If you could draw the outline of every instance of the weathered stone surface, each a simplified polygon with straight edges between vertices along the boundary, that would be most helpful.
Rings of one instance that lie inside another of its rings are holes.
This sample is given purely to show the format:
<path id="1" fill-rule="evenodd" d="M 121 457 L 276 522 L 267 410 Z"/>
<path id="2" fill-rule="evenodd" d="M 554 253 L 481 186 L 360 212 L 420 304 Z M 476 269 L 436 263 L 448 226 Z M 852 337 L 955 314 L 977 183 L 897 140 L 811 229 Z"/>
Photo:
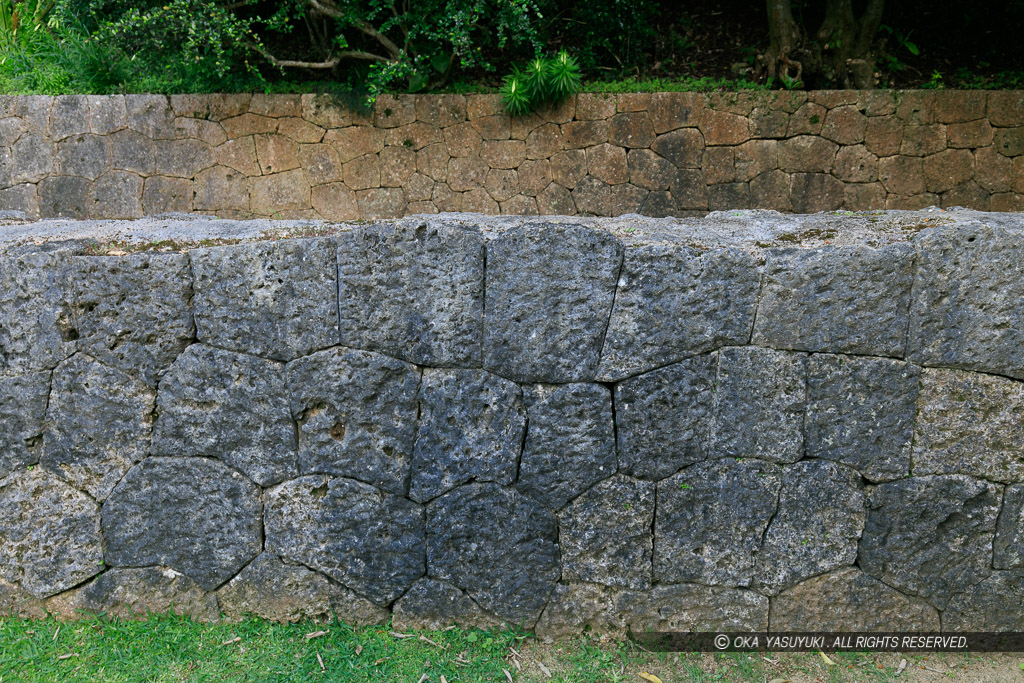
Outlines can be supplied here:
<path id="1" fill-rule="evenodd" d="M 21 618 L 42 619 L 48 615 L 43 601 L 36 598 L 20 587 L 7 582 L 0 579 L 0 617 L 12 616 Z"/>
<path id="2" fill-rule="evenodd" d="M 325 574 L 378 605 L 386 606 L 402 594 L 424 574 L 424 509 L 407 499 L 384 493 L 372 486 L 351 479 L 309 475 L 282 484 L 264 493 L 266 549 L 292 561 L 299 562 Z"/>
<path id="3" fill-rule="evenodd" d="M 969 589 L 952 596 L 942 615 L 942 623 L 944 631 L 979 632 L 1016 632 L 1024 620 L 1024 572 L 1019 571 L 993 572 L 983 580 Z"/>
<path id="4" fill-rule="evenodd" d="M 335 241 L 330 239 L 297 239 L 197 249 L 190 253 L 194 279 L 194 303 L 197 334 L 200 340 L 226 349 L 283 360 L 288 360 L 331 345 L 338 339 L 337 278 L 335 260 Z"/>
<path id="5" fill-rule="evenodd" d="M 976 148 L 985 147 L 992 144 L 993 138 L 993 129 L 987 120 L 981 119 L 965 123 L 958 123 L 947 126 L 947 138 L 948 146 L 952 148 Z"/>
<path id="6" fill-rule="evenodd" d="M 842 145 L 854 145 L 863 142 L 868 118 L 854 106 L 846 105 L 829 110 L 825 117 L 820 134 L 826 138 Z"/>
<path id="7" fill-rule="evenodd" d="M 36 598 L 44 598 L 71 588 L 103 570 L 103 553 L 98 506 L 90 497 L 68 485 L 52 474 L 38 469 L 20 469 L 0 481 L 0 509 L 4 510 L 4 521 L 0 528 L 0 580 L 17 585 Z"/>
<path id="8" fill-rule="evenodd" d="M 482 187 L 486 179 L 486 175 L 489 170 L 488 165 L 476 157 L 458 158 L 453 157 L 448 164 L 447 177 L 451 179 L 449 186 L 452 191 L 460 192 Z"/>
<path id="9" fill-rule="evenodd" d="M 193 186 L 194 192 L 193 205 L 196 210 L 229 210 L 249 212 L 249 192 L 246 178 L 243 174 L 224 166 L 216 166 L 202 172 L 195 178 Z"/>
<path id="10" fill-rule="evenodd" d="M 815 102 L 806 102 L 801 105 L 790 115 L 787 136 L 792 137 L 800 135 L 818 135 L 820 131 L 827 112 L 826 108 Z"/>
<path id="11" fill-rule="evenodd" d="M 472 367 L 480 365 L 484 287 L 484 244 L 478 230 L 434 223 L 372 226 L 347 233 L 339 237 L 337 257 L 339 274 L 340 336 L 342 345 L 378 351 L 419 364 L 446 367 Z"/>
<path id="12" fill-rule="evenodd" d="M 971 179 L 974 174 L 974 156 L 969 150 L 961 149 L 947 149 L 927 157 L 924 161 L 926 187 L 929 192 L 946 192 Z"/>
<path id="13" fill-rule="evenodd" d="M 838 352 L 899 357 L 903 355 L 907 325 L 907 311 L 913 280 L 913 249 L 903 244 L 874 249 L 865 246 L 775 250 L 769 253 L 758 313 L 753 332 L 753 342 L 776 348 L 826 352 Z"/>
<path id="14" fill-rule="evenodd" d="M 653 577 L 656 583 L 695 582 L 709 585 L 748 586 L 753 584 L 758 557 L 766 530 L 777 509 L 782 473 L 778 466 L 756 460 L 728 459 L 695 464 L 657 483 L 657 508 L 654 526 Z"/>
<path id="15" fill-rule="evenodd" d="M 401 188 L 374 188 L 357 192 L 356 197 L 359 215 L 367 219 L 386 218 L 395 218 L 404 215 L 406 206 L 405 194 Z"/>
<path id="16" fill-rule="evenodd" d="M 803 456 L 803 425 L 806 394 L 806 355 L 751 347 L 729 347 L 719 353 L 719 368 L 714 403 L 714 439 L 710 457 L 761 458 L 776 462 L 794 462 Z"/>
<path id="17" fill-rule="evenodd" d="M 939 613 L 925 602 L 908 597 L 853 567 L 846 567 L 804 581 L 772 598 L 770 630 L 782 632 L 807 632 L 812 631 L 835 632 L 851 631 L 870 632 L 890 632 L 896 627 L 910 631 L 940 631 Z"/>
<path id="18" fill-rule="evenodd" d="M 705 459 L 708 455 L 712 428 L 712 408 L 719 357 L 713 353 L 680 362 L 622 381 L 615 385 L 615 412 L 619 467 L 625 473 L 643 479 L 660 480 L 687 466 Z"/>
<path id="19" fill-rule="evenodd" d="M 490 195 L 484 188 L 476 188 L 460 195 L 458 201 L 458 210 L 462 212 L 471 213 L 478 213 L 488 215 L 497 215 L 500 210 L 500 206 Z"/>
<path id="20" fill-rule="evenodd" d="M 60 173 L 64 175 L 79 176 L 93 181 L 111 168 L 107 138 L 94 135 L 77 135 L 57 144 L 57 157 Z"/>
<path id="21" fill-rule="evenodd" d="M 629 178 L 632 183 L 641 187 L 653 190 L 665 190 L 669 188 L 676 176 L 676 167 L 671 163 L 648 149 L 632 149 L 627 155 Z"/>
<path id="22" fill-rule="evenodd" d="M 724 111 L 711 109 L 706 109 L 701 113 L 700 128 L 708 145 L 738 145 L 750 139 L 749 123 L 746 117 Z"/>
<path id="23" fill-rule="evenodd" d="M 866 501 L 858 472 L 848 467 L 818 460 L 808 460 L 783 468 L 777 511 L 763 537 L 763 547 L 757 558 L 756 581 L 762 591 L 771 594 L 806 579 L 840 567 L 853 564 L 857 556 L 857 545 L 864 527 Z"/>
<path id="24" fill-rule="evenodd" d="M 249 113 L 222 119 L 220 122 L 226 134 L 230 138 L 244 137 L 250 135 L 275 133 L 277 129 L 277 119 Z"/>
<path id="25" fill-rule="evenodd" d="M 581 581 L 641 590 L 650 588 L 652 565 L 652 524 L 654 517 L 655 484 L 620 475 L 616 475 L 599 483 L 567 505 L 559 514 L 559 538 L 562 562 L 562 580 L 572 582 Z"/>
<path id="26" fill-rule="evenodd" d="M 259 176 L 261 172 L 253 135 L 229 140 L 220 145 L 212 151 L 218 164 L 234 169 L 247 176 Z M 310 172 L 311 182 L 319 171 L 314 167 Z M 315 160 L 310 160 L 311 164 L 315 164 Z"/>
<path id="27" fill-rule="evenodd" d="M 103 365 L 83 354 L 77 354 L 54 370 L 47 412 L 47 425 L 41 462 L 46 468 L 102 502 L 129 469 L 149 454 L 149 447 L 155 391 L 138 380 L 122 372 Z"/>
<path id="28" fill-rule="evenodd" d="M 613 308 L 604 343 L 598 377 L 601 381 L 614 381 L 726 345 L 747 343 L 753 322 L 760 277 L 760 268 L 757 259 L 747 252 L 730 248 L 707 251 L 669 246 L 647 245 L 626 248 Z"/>
<path id="29" fill-rule="evenodd" d="M 447 581 L 464 591 L 483 608 L 501 618 L 530 628 L 539 616 L 560 575 L 556 522 L 553 515 L 529 497 L 495 484 L 478 483 L 464 485 L 432 501 L 427 508 L 427 566 L 431 577 Z"/>
<path id="30" fill-rule="evenodd" d="M 36 186 L 38 195 L 38 207 L 41 215 L 61 218 L 84 219 L 89 216 L 92 203 L 92 184 L 86 179 L 74 176 L 51 176 L 44 179 Z"/>
<path id="31" fill-rule="evenodd" d="M 340 160 L 345 163 L 365 155 L 376 155 L 385 147 L 385 134 L 384 130 L 366 126 L 351 126 L 345 128 L 328 130 L 324 137 L 323 142 L 333 146 L 338 153 Z"/>
<path id="32" fill-rule="evenodd" d="M 572 192 L 573 201 L 581 214 L 598 216 L 609 215 L 611 200 L 611 185 L 592 176 L 587 176 L 580 181 Z"/>
<path id="33" fill-rule="evenodd" d="M 946 148 L 946 139 L 945 126 L 937 125 L 910 125 L 903 130 L 903 139 L 899 151 L 901 155 L 913 157 L 920 157 L 932 155 Z"/>
<path id="34" fill-rule="evenodd" d="M 557 386 L 535 384 L 524 391 L 527 405 L 528 427 L 519 468 L 518 488 L 552 509 L 559 509 L 597 482 L 614 474 L 617 468 L 611 394 L 607 388 L 596 384 L 569 384 Z"/>
<path id="35" fill-rule="evenodd" d="M 600 348 L 607 326 L 622 258 L 622 245 L 611 235 L 577 225 L 540 224 L 512 228 L 488 244 L 484 336 L 484 368 L 505 377 L 524 382 L 569 382 L 593 379 L 600 357 Z M 550 292 L 543 300 L 536 298 L 537 290 Z"/>
<path id="36" fill-rule="evenodd" d="M 494 201 L 505 202 L 518 192 L 519 186 L 518 172 L 515 170 L 510 170 L 490 169 L 487 174 L 484 187 L 486 191 Z"/>
<path id="37" fill-rule="evenodd" d="M 107 135 L 127 127 L 127 112 L 124 97 L 120 95 L 106 95 L 104 96 L 87 96 L 89 111 L 90 132 L 97 135 Z"/>
<path id="38" fill-rule="evenodd" d="M 917 252 L 917 272 L 911 309 L 908 342 L 908 357 L 917 363 L 991 372 L 1017 378 L 1024 378 L 1024 324 L 1021 313 L 1024 299 L 1024 245 L 1017 232 L 979 224 L 968 227 L 942 228 L 925 231 L 915 241 Z"/>
<path id="39" fill-rule="evenodd" d="M 212 590 L 229 579 L 261 551 L 261 506 L 258 487 L 238 472 L 217 461 L 204 458 L 149 457 L 131 469 L 112 492 L 101 510 L 106 564 L 113 567 L 134 567 L 152 565 L 165 565 L 186 574 L 205 590 Z"/>
<path id="40" fill-rule="evenodd" d="M 131 173 L 120 171 L 111 171 L 98 178 L 93 184 L 91 194 L 91 203 L 88 209 L 88 213 L 91 217 L 98 218 L 131 219 L 140 217 L 142 213 L 141 203 L 142 185 L 142 178 Z"/>
<path id="41" fill-rule="evenodd" d="M 1024 483 L 1006 487 L 1004 491 L 1003 504 L 998 520 L 994 544 L 993 567 L 997 569 L 1012 569 L 1024 567 Z"/>
<path id="42" fill-rule="evenodd" d="M 470 116 L 470 123 L 483 140 L 506 140 L 510 138 L 510 117 L 502 112 L 476 118 Z"/>
<path id="43" fill-rule="evenodd" d="M 814 354 L 808 360 L 808 405 L 805 423 L 807 456 L 840 462 L 854 468 L 872 482 L 881 482 L 908 476 L 910 470 L 911 450 L 917 405 L 918 389 L 921 372 L 917 366 L 893 360 L 824 354 Z"/>
<path id="44" fill-rule="evenodd" d="M 626 151 L 622 148 L 605 143 L 586 149 L 587 165 L 591 176 L 610 184 L 614 184 L 627 182 L 630 176 L 629 172 Z"/>
<path id="45" fill-rule="evenodd" d="M 170 213 L 189 213 L 192 208 L 193 182 L 189 179 L 154 176 L 145 179 L 143 186 L 142 207 L 144 215 L 153 216 Z"/>
<path id="46" fill-rule="evenodd" d="M 42 434 L 50 387 L 50 372 L 38 372 L 12 377 L 0 377 L 0 480 L 16 470 L 38 463 L 42 447 Z"/>
<path id="47" fill-rule="evenodd" d="M 996 376 L 954 370 L 926 369 L 922 372 L 921 392 L 917 407 L 917 418 L 914 439 L 913 474 L 966 474 L 1006 483 L 1024 481 L 1024 461 L 1020 454 L 1020 444 L 1024 434 L 1024 389 L 1019 382 Z"/>
<path id="48" fill-rule="evenodd" d="M 170 254 L 135 254 L 127 256 L 74 257 L 70 274 L 74 320 L 79 337 L 78 348 L 107 364 L 139 377 L 153 386 L 169 365 L 188 344 L 195 332 L 191 309 L 192 289 L 188 255 Z"/>
<path id="49" fill-rule="evenodd" d="M 51 369 L 73 352 L 78 333 L 73 324 L 68 287 L 71 259 L 69 253 L 53 252 L 0 258 L 0 374 L 21 374 L 37 370 Z"/>
<path id="50" fill-rule="evenodd" d="M 702 113 L 703 107 L 703 99 L 700 95 L 690 92 L 665 92 L 661 93 L 652 93 L 649 106 L 649 116 L 655 132 L 660 134 L 680 128 L 690 126 L 696 126 Z M 579 116 L 580 105 L 578 100 L 577 109 L 577 116 Z"/>
<path id="51" fill-rule="evenodd" d="M 341 586 L 331 583 L 325 576 L 301 566 L 285 564 L 275 554 L 264 552 L 217 592 L 217 600 L 226 618 L 232 621 L 249 615 L 280 622 L 294 622 L 308 620 L 327 622 L 337 619 L 350 625 L 369 625 L 385 623 L 389 616 L 387 611 Z"/>
<path id="52" fill-rule="evenodd" d="M 168 96 L 152 94 L 130 94 L 125 96 L 126 112 L 128 127 L 152 139 L 167 139 L 173 137 L 173 112 L 169 105 Z"/>
<path id="53" fill-rule="evenodd" d="M 655 586 L 651 591 L 624 591 L 616 601 L 616 609 L 622 616 L 632 633 L 661 632 L 735 632 L 766 631 L 768 624 L 768 598 L 753 591 L 693 584 Z"/>
<path id="54" fill-rule="evenodd" d="M 324 473 L 344 476 L 371 483 L 387 491 L 403 495 L 407 492 L 417 413 L 416 396 L 421 374 L 416 367 L 408 363 L 372 352 L 338 348 L 325 350 L 289 363 L 285 369 L 293 417 L 298 421 L 299 465 L 301 473 Z"/>
<path id="55" fill-rule="evenodd" d="M 73 620 L 101 614 L 122 619 L 143 619 L 153 613 L 172 613 L 204 622 L 218 621 L 220 614 L 216 598 L 205 591 L 187 576 L 169 567 L 145 567 L 141 568 L 113 569 L 105 572 L 85 586 L 49 599 L 47 606 L 51 613 L 63 619 Z"/>
<path id="56" fill-rule="evenodd" d="M 750 114 L 750 124 L 752 137 L 759 138 L 785 138 L 789 125 L 789 113 L 781 110 L 775 110 L 757 106 Z"/>
<path id="57" fill-rule="evenodd" d="M 175 361 L 161 382 L 157 405 L 159 416 L 154 427 L 152 450 L 154 455 L 171 456 L 202 456 L 218 458 L 262 486 L 271 485 L 296 475 L 296 443 L 281 364 L 198 344 L 189 347 Z"/>
<path id="58" fill-rule="evenodd" d="M 751 180 L 749 184 L 749 201 L 752 208 L 771 209 L 781 211 L 788 211 L 792 209 L 791 192 L 791 175 L 777 170 L 773 170 L 761 174 Z"/>
<path id="59" fill-rule="evenodd" d="M 951 596 L 968 589 L 986 576 L 991 568 L 993 538 L 999 507 L 1000 486 L 961 475 L 913 477 L 879 485 L 870 494 L 867 520 L 859 548 L 858 565 L 867 573 L 902 592 L 924 598 L 940 609 L 945 609 Z"/>
<path id="60" fill-rule="evenodd" d="M 177 140 L 157 140 L 155 172 L 161 175 L 184 178 L 190 178 L 216 163 L 214 154 L 209 145 L 199 140 L 186 138 Z M 274 135 L 273 140 L 278 142 L 275 147 L 286 145 L 290 146 L 292 168 L 297 167 L 298 163 L 295 154 L 295 142 Z M 259 141 L 267 136 L 257 136 L 257 146 L 263 146 Z M 264 164 L 265 173 L 270 171 L 269 165 Z M 275 161 L 282 156 L 282 152 L 278 152 Z M 263 151 L 262 155 L 267 155 L 268 151 Z"/>
<path id="61" fill-rule="evenodd" d="M 655 138 L 655 133 L 648 112 L 638 111 L 639 112 L 620 113 L 612 117 L 609 121 L 609 141 L 614 145 L 627 148 L 640 149 L 649 147 Z"/>
<path id="62" fill-rule="evenodd" d="M 844 189 L 844 201 L 843 206 L 848 210 L 858 211 L 867 210 L 875 210 L 884 208 L 887 194 L 881 183 L 875 182 L 873 183 L 866 183 L 848 184 Z"/>
<path id="63" fill-rule="evenodd" d="M 889 117 L 877 117 L 868 119 L 865 131 L 865 146 L 868 151 L 881 157 L 887 157 L 899 153 L 902 143 L 904 131 L 904 127 L 899 120 Z"/>
<path id="64" fill-rule="evenodd" d="M 730 183 L 736 180 L 735 155 L 735 147 L 709 147 L 705 149 L 701 165 L 704 171 L 706 182 L 711 185 Z"/>
<path id="65" fill-rule="evenodd" d="M 597 635 L 611 635 L 621 637 L 626 636 L 627 624 L 616 608 L 616 601 L 621 593 L 621 589 L 591 583 L 558 583 L 534 629 L 535 634 L 543 638 L 563 638 L 586 632 Z"/>
<path id="66" fill-rule="evenodd" d="M 35 217 L 40 215 L 40 203 L 36 185 L 25 183 L 0 190 L 0 206 L 6 207 L 6 211 L 20 212 L 24 216 Z"/>
<path id="67" fill-rule="evenodd" d="M 447 583 L 431 578 L 421 578 L 394 604 L 392 626 L 399 631 L 418 630 L 442 630 L 453 624 L 465 628 L 493 629 L 503 626 L 505 622 L 485 612 L 463 591 Z"/>
<path id="68" fill-rule="evenodd" d="M 112 168 L 144 175 L 149 175 L 153 173 L 156 165 L 156 146 L 154 142 L 136 131 L 128 130 L 123 130 L 114 133 L 107 137 L 109 143 Z"/>
<path id="69" fill-rule="evenodd" d="M 812 213 L 836 210 L 841 206 L 844 199 L 844 186 L 842 182 L 827 173 L 794 173 L 791 177 L 791 201 L 793 211 L 800 213 Z"/>
<path id="70" fill-rule="evenodd" d="M 824 138 L 810 135 L 801 135 L 783 140 L 778 143 L 778 160 L 780 169 L 787 172 L 826 173 L 831 171 L 837 151 L 839 147 L 834 143 Z"/>
<path id="71" fill-rule="evenodd" d="M 704 137 L 698 129 L 686 128 L 657 136 L 656 140 L 651 144 L 651 149 L 661 156 L 669 160 L 679 168 L 699 168 L 705 149 Z"/>
<path id="72" fill-rule="evenodd" d="M 522 398 L 522 390 L 514 383 L 481 370 L 444 370 L 427 368 L 424 372 L 419 391 L 419 426 L 411 463 L 410 497 L 417 502 L 425 502 L 469 481 L 488 482 L 510 485 L 515 480 L 526 424 L 526 411 Z"/>
<path id="73" fill-rule="evenodd" d="M 616 99 L 615 95 L 606 93 L 580 93 L 576 99 L 576 120 L 603 120 L 608 118 L 615 114 L 616 110 Z"/>
<path id="74" fill-rule="evenodd" d="M 555 155 L 550 159 L 551 179 L 563 187 L 572 190 L 587 174 L 587 167 L 586 154 L 584 150 L 569 150 Z"/>
<path id="75" fill-rule="evenodd" d="M 297 169 L 271 175 L 251 178 L 248 181 L 251 210 L 257 214 L 267 216 L 280 216 L 281 211 L 308 209 L 311 205 L 311 195 L 310 186 L 303 170 Z M 346 181 L 348 180 L 346 165 Z"/>
<path id="76" fill-rule="evenodd" d="M 878 177 L 878 158 L 862 145 L 845 146 L 837 152 L 833 172 L 837 179 L 850 183 L 874 182 Z"/>

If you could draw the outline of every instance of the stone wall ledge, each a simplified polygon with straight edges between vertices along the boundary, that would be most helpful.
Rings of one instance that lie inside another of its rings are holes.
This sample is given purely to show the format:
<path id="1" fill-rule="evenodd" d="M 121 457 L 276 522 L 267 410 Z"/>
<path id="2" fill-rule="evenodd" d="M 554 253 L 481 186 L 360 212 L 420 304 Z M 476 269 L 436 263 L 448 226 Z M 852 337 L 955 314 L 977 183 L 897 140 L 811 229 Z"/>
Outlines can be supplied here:
<path id="1" fill-rule="evenodd" d="M 759 208 L 804 213 L 829 210 L 918 209 L 933 205 L 999 211 L 1024 211 L 1024 91 L 871 91 L 580 94 L 551 109 L 512 119 L 504 111 L 498 94 L 380 96 L 371 110 L 354 110 L 340 97 L 328 95 L 212 95 L 0 96 L 0 210 L 21 210 L 31 217 L 128 218 L 172 212 L 214 213 L 223 218 L 278 218 L 371 219 L 454 211 L 512 215 L 538 214 L 687 216 L 738 208 Z"/>
<path id="2" fill-rule="evenodd" d="M 0 612 L 73 618 L 92 611 L 133 617 L 170 609 L 206 620 L 253 614 L 280 620 L 340 618 L 353 623 L 393 622 L 397 628 L 522 625 L 552 637 L 584 630 L 1017 630 L 1024 617 L 1024 339 L 1024 218 L 1011 214 L 934 210 L 801 215 L 735 211 L 700 219 L 426 216 L 364 224 L 243 222 L 184 217 L 127 222 L 6 222 L 0 229 L 0 604 Z"/>

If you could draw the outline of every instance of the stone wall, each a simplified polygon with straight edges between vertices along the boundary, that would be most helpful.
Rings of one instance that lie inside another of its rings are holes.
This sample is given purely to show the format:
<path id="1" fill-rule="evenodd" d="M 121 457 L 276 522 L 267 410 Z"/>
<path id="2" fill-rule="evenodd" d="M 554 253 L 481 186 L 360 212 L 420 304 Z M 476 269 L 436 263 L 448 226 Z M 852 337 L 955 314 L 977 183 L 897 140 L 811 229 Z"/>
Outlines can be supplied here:
<path id="1" fill-rule="evenodd" d="M 1024 211 L 1024 91 L 821 91 L 704 94 L 686 93 L 580 95 L 554 110 L 510 120 L 496 95 L 435 95 L 381 97 L 372 112 L 357 112 L 326 95 L 272 95 L 7 97 L 0 99 L 0 209 L 20 210 L 33 217 L 127 218 L 171 212 L 197 212 L 227 217 L 321 218 L 343 220 L 455 211 L 512 214 L 689 216 L 716 210 L 762 208 L 797 212 L 961 206 L 994 211 Z"/>
<path id="2" fill-rule="evenodd" d="M 591 225 L 456 216 L 324 229 L 322 236 L 193 248 L 165 243 L 104 246 L 81 241 L 5 246 L 0 276 L 0 611 L 75 617 L 83 611 L 127 615 L 171 609 L 205 619 L 253 613 L 275 619 L 326 618 L 373 624 L 393 617 L 396 628 L 515 624 L 556 636 L 590 626 L 598 630 L 1019 630 L 1024 615 L 1024 223 L 1018 215 L 934 211 L 846 216 L 733 213 L 686 221 L 591 219 Z"/>

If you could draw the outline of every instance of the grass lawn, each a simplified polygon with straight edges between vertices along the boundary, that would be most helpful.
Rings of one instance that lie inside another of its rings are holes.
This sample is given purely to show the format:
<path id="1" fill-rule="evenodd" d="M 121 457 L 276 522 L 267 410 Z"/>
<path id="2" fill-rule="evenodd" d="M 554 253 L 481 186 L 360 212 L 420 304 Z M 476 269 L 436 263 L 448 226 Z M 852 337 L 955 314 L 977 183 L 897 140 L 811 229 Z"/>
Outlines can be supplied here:
<path id="1" fill-rule="evenodd" d="M 352 628 L 340 623 L 281 625 L 255 619 L 236 624 L 207 625 L 172 616 L 156 616 L 143 623 L 97 618 L 65 624 L 52 620 L 0 619 L 0 682 L 62 681 L 404 681 L 412 683 L 471 681 L 702 681 L 746 681 L 766 683 L 789 681 L 1024 681 L 1024 656 L 1013 654 L 956 655 L 834 654 L 827 661 L 818 653 L 798 654 L 750 653 L 706 654 L 649 653 L 628 642 L 583 637 L 550 643 L 510 631 L 491 632 L 459 629 L 415 634 L 396 633 L 389 627 Z"/>

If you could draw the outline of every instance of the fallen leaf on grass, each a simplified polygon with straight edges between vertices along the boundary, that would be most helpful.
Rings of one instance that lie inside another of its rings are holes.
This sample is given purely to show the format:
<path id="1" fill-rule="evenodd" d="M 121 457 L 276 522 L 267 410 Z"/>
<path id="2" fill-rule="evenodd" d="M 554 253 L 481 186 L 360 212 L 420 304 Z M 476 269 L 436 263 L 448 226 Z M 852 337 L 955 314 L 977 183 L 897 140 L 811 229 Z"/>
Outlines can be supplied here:
<path id="1" fill-rule="evenodd" d="M 438 643 L 426 637 L 427 636 L 420 635 L 418 638 L 420 641 L 425 642 L 438 648 L 443 649 L 447 649 L 447 646 Z"/>
<path id="2" fill-rule="evenodd" d="M 512 675 L 508 670 L 503 668 L 502 670 L 504 674 L 509 682 L 509 683 L 513 683 L 513 679 Z"/>
<path id="3" fill-rule="evenodd" d="M 640 672 L 638 675 L 643 679 L 652 683 L 663 683 L 661 679 L 657 676 L 646 672 Z"/>
<path id="4" fill-rule="evenodd" d="M 899 675 L 903 672 L 907 665 L 907 659 L 901 659 L 896 671 L 894 675 Z"/>
<path id="5" fill-rule="evenodd" d="M 541 671 L 549 678 L 552 678 L 552 674 L 550 670 L 539 660 L 534 659 Z"/>
<path id="6" fill-rule="evenodd" d="M 71 652 L 73 653 L 68 653 L 60 656 L 56 659 L 61 660 L 65 660 L 72 657 L 78 656 L 78 652 Z"/>
<path id="7" fill-rule="evenodd" d="M 304 636 L 306 640 L 310 640 L 316 638 L 322 637 L 328 633 L 328 631 L 323 630 L 319 630 L 314 632 L 308 633 Z"/>
<path id="8" fill-rule="evenodd" d="M 318 652 L 316 656 L 321 669 L 321 671 L 326 671 L 326 668 L 323 660 L 320 653 Z"/>
<path id="9" fill-rule="evenodd" d="M 355 649 L 355 653 L 357 656 L 361 654 L 362 650 L 363 649 L 361 644 L 357 644 Z"/>
<path id="10" fill-rule="evenodd" d="M 819 651 L 819 653 L 822 659 L 827 666 L 834 666 L 836 663 L 823 652 Z"/>
<path id="11" fill-rule="evenodd" d="M 400 633 L 392 631 L 390 634 L 394 637 L 400 639 L 414 638 L 417 635 L 411 634 Z"/>
<path id="12" fill-rule="evenodd" d="M 417 683 L 425 683 L 423 682 L 429 680 L 429 676 L 425 673 L 421 675 L 421 676 Z"/>
<path id="13" fill-rule="evenodd" d="M 790 679 L 779 678 L 775 678 L 768 682 L 771 683 L 790 683 Z"/>
<path id="14" fill-rule="evenodd" d="M 241 642 L 241 637 L 236 637 L 232 639 L 230 639 L 221 643 L 220 646 L 224 646 L 233 644 Z"/>

